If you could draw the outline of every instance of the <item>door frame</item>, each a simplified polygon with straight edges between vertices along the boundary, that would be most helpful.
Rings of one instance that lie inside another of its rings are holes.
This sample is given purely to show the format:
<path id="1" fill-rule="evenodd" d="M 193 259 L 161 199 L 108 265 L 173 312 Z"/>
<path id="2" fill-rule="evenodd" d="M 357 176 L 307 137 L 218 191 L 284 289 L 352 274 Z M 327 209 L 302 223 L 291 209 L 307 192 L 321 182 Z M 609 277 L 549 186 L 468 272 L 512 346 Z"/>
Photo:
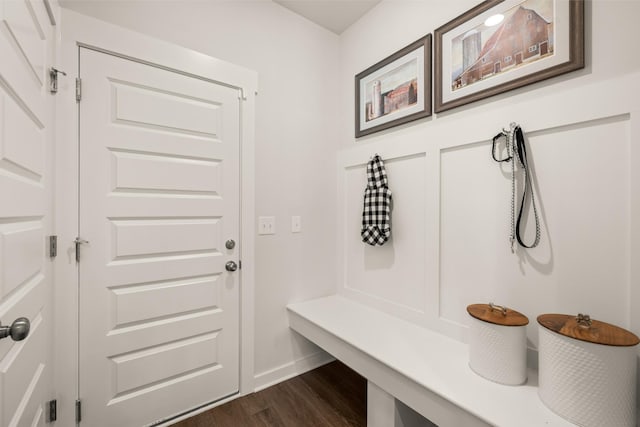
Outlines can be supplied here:
<path id="1" fill-rule="evenodd" d="M 54 230 L 58 237 L 58 257 L 55 262 L 54 287 L 54 366 L 59 425 L 75 425 L 75 401 L 78 396 L 78 363 L 79 359 L 78 334 L 78 280 L 73 241 L 77 235 L 79 198 L 78 193 L 78 162 L 79 134 L 78 106 L 75 100 L 75 79 L 79 74 L 79 47 L 86 47 L 222 84 L 237 89 L 240 101 L 240 258 L 243 262 L 240 277 L 240 379 L 240 396 L 254 391 L 254 312 L 255 246 L 255 100 L 257 93 L 258 77 L 256 72 L 203 54 L 65 9 L 58 9 L 61 23 L 58 27 L 58 41 L 57 54 L 60 69 L 67 72 L 67 77 L 60 79 L 56 105 L 56 138 L 58 142 L 55 155 L 56 172 L 55 177 Z M 197 410 L 201 412 L 221 402 Z"/>

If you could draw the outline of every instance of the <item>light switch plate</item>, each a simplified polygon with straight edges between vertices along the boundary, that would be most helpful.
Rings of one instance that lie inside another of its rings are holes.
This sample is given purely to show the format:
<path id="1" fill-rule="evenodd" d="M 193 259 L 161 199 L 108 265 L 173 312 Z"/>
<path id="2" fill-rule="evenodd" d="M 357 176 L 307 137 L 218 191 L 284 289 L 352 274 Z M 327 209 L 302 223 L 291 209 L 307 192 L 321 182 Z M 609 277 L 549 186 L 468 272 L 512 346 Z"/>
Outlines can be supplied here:
<path id="1" fill-rule="evenodd" d="M 258 220 L 258 235 L 268 235 L 275 234 L 276 230 L 275 229 L 275 216 L 261 216 Z"/>
<path id="2" fill-rule="evenodd" d="M 291 229 L 292 233 L 297 233 L 301 232 L 301 217 L 299 216 L 292 216 L 291 219 Z"/>

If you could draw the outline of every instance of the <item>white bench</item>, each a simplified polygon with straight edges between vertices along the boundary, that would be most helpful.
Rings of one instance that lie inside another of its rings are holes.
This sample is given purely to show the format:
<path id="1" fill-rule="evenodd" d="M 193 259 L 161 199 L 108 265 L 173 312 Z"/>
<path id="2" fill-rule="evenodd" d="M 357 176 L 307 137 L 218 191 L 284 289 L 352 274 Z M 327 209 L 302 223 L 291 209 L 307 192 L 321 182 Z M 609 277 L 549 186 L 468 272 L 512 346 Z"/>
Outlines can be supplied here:
<path id="1" fill-rule="evenodd" d="M 528 383 L 520 386 L 503 386 L 479 377 L 468 366 L 468 345 L 340 296 L 335 295 L 288 305 L 290 327 L 368 379 L 368 400 L 367 419 L 368 427 L 398 427 L 421 426 L 462 427 L 490 426 L 509 427 L 564 427 L 573 425 L 546 408 L 537 396 L 537 372 L 530 370 Z"/>

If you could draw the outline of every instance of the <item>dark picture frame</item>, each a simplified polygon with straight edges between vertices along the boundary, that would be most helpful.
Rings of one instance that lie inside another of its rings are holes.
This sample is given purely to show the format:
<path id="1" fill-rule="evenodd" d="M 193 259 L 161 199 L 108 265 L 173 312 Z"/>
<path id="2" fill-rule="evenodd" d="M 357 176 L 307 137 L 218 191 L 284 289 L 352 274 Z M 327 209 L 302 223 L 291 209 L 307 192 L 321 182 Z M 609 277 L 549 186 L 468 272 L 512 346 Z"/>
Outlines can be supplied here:
<path id="1" fill-rule="evenodd" d="M 432 54 L 432 35 L 428 34 L 379 62 L 366 69 L 355 76 L 355 137 L 357 138 L 387 129 L 422 118 L 430 116 L 432 112 L 432 81 L 431 76 Z"/>
<path id="2" fill-rule="evenodd" d="M 434 31 L 434 111 L 438 113 L 579 69 L 584 68 L 584 0 L 486 0 Z M 492 22 L 488 18 L 498 18 Z"/>

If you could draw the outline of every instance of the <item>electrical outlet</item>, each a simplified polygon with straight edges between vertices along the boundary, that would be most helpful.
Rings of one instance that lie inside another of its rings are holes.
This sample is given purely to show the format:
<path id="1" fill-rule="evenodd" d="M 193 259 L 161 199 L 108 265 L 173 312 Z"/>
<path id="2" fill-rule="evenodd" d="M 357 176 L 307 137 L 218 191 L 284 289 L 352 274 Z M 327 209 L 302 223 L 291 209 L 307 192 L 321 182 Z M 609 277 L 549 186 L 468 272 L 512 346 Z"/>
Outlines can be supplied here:
<path id="1" fill-rule="evenodd" d="M 276 230 L 275 229 L 275 217 L 271 216 L 260 216 L 258 223 L 258 235 L 268 235 L 275 234 Z"/>
<path id="2" fill-rule="evenodd" d="M 291 229 L 292 233 L 297 233 L 301 232 L 301 217 L 299 216 L 292 216 L 291 219 Z"/>

